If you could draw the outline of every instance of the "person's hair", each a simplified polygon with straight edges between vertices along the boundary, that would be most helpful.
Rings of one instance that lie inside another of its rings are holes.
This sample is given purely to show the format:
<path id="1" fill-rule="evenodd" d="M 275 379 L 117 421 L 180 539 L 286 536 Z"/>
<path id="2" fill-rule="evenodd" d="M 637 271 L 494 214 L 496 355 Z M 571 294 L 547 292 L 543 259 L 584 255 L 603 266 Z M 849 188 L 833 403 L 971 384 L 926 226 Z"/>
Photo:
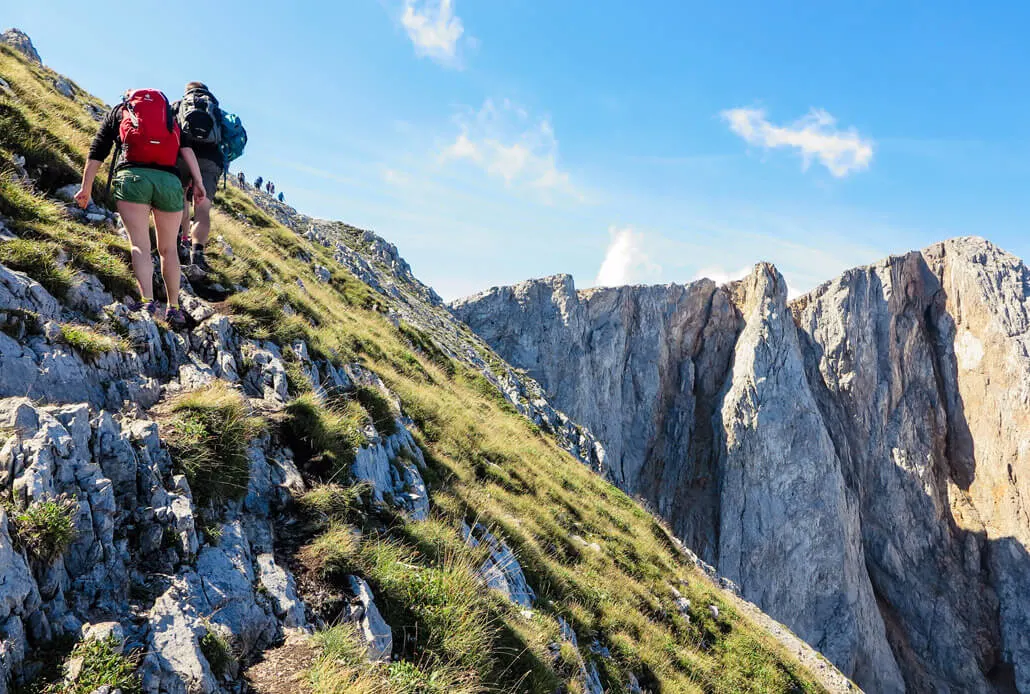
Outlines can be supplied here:
<path id="1" fill-rule="evenodd" d="M 206 90 L 209 88 L 202 82 L 196 81 L 192 81 L 187 83 L 184 90 L 186 92 L 196 89 L 202 89 Z"/>

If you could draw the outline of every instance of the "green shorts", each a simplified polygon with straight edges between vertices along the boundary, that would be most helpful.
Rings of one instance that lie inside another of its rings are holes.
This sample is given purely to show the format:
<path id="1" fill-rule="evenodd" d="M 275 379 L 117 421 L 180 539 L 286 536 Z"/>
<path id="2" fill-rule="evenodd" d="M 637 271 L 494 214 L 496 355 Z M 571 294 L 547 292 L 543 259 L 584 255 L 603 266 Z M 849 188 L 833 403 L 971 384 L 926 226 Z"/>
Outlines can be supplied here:
<path id="1" fill-rule="evenodd" d="M 146 204 L 157 210 L 165 212 L 177 212 L 183 210 L 183 188 L 177 176 L 165 171 L 140 167 L 128 167 L 117 172 L 113 181 L 114 199 L 128 202 Z"/>

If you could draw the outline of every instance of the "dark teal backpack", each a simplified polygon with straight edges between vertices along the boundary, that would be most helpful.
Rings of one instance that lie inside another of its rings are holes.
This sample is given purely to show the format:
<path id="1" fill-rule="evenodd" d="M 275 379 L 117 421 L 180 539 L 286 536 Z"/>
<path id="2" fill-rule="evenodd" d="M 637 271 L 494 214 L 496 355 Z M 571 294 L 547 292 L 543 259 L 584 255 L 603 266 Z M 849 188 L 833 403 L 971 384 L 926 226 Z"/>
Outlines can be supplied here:
<path id="1" fill-rule="evenodd" d="M 238 115 L 222 111 L 221 134 L 220 148 L 224 161 L 224 170 L 228 170 L 229 164 L 243 154 L 247 141 L 247 134 Z"/>

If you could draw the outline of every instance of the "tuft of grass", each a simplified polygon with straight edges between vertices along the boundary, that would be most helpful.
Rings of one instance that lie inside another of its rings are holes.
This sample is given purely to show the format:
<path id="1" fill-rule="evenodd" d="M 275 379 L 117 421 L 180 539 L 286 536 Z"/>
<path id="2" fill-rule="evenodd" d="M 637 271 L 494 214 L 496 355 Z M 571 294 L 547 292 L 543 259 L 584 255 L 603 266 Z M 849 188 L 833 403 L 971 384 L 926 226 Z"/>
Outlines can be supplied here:
<path id="1" fill-rule="evenodd" d="M 50 294 L 59 299 L 63 299 L 74 284 L 74 276 L 71 270 L 59 264 L 56 260 L 61 247 L 54 243 L 24 239 L 16 239 L 0 243 L 0 263 L 11 269 L 23 272 L 43 286 Z"/>
<path id="2" fill-rule="evenodd" d="M 72 681 L 66 680 L 52 684 L 43 689 L 43 694 L 91 694 L 103 686 L 110 686 L 112 690 L 119 690 L 124 694 L 141 694 L 140 679 L 136 673 L 139 659 L 138 654 L 122 654 L 122 645 L 113 636 L 103 640 L 89 640 L 81 642 L 74 648 L 67 662 L 80 661 L 79 675 Z"/>
<path id="3" fill-rule="evenodd" d="M 424 668 L 407 661 L 399 661 L 391 664 L 388 670 L 388 680 L 390 691 L 399 694 L 474 694 L 480 690 L 474 673 L 450 667 Z"/>
<path id="4" fill-rule="evenodd" d="M 384 395 L 376 388 L 365 386 L 357 388 L 354 395 L 356 399 L 370 416 L 377 431 L 384 436 L 391 436 L 398 432 L 394 412 L 392 407 Z"/>
<path id="5" fill-rule="evenodd" d="M 344 623 L 332 627 L 316 634 L 315 639 L 322 652 L 320 657 L 308 672 L 308 680 L 313 694 L 388 694 L 384 687 L 384 677 L 381 669 L 365 660 L 366 649 L 354 624 Z"/>
<path id="6" fill-rule="evenodd" d="M 341 578 L 347 574 L 353 572 L 358 568 L 359 540 L 351 527 L 339 524 L 335 524 L 326 532 L 304 547 L 299 555 L 301 561 L 307 569 L 326 579 Z"/>
<path id="7" fill-rule="evenodd" d="M 220 680 L 227 674 L 234 672 L 237 666 L 237 660 L 229 643 L 216 628 L 208 625 L 207 632 L 200 638 L 199 647 L 204 657 L 207 661 L 216 679 Z"/>
<path id="8" fill-rule="evenodd" d="M 87 326 L 72 324 L 61 324 L 60 329 L 60 340 L 76 350 L 84 357 L 95 357 L 109 352 L 118 351 L 126 353 L 131 352 L 131 346 L 125 339 L 117 339 L 98 332 Z"/>
<path id="9" fill-rule="evenodd" d="M 308 680 L 314 694 L 437 694 L 478 694 L 485 689 L 477 682 L 475 673 L 448 666 L 431 666 L 401 660 L 385 665 L 365 661 L 366 648 L 354 624 L 344 623 L 332 627 L 316 634 L 315 640 L 321 650 L 321 656 L 308 673 Z"/>
<path id="10" fill-rule="evenodd" d="M 283 361 L 286 372 L 289 393 L 293 395 L 301 395 L 312 392 L 315 388 L 310 375 L 304 370 L 303 365 L 291 347 L 285 347 L 283 350 Z"/>
<path id="11" fill-rule="evenodd" d="M 394 541 L 385 540 L 363 544 L 361 554 L 362 564 L 385 604 L 387 622 L 394 626 L 407 625 L 415 635 L 408 635 L 410 652 L 421 655 L 430 666 L 449 666 L 486 676 L 495 665 L 493 649 L 498 626 L 473 563 L 467 555 L 450 555 L 434 566 L 419 566 L 413 563 L 416 558 L 410 551 Z"/>
<path id="12" fill-rule="evenodd" d="M 283 310 L 282 298 L 272 287 L 261 287 L 234 294 L 227 299 L 226 304 L 233 313 L 244 319 L 237 322 L 237 326 L 247 335 L 256 339 L 273 340 L 279 344 L 286 345 L 310 337 L 311 325 L 299 315 L 290 314 Z"/>
<path id="13" fill-rule="evenodd" d="M 25 510 L 12 513 L 9 518 L 12 531 L 12 539 L 34 559 L 47 565 L 51 564 L 59 557 L 65 553 L 76 537 L 75 520 L 79 510 L 79 506 L 75 498 L 63 497 L 55 499 L 32 503 Z"/>
<path id="14" fill-rule="evenodd" d="M 366 481 L 349 486 L 343 486 L 335 484 L 317 485 L 298 499 L 297 503 L 303 511 L 309 515 L 323 517 L 329 521 L 342 522 L 354 521 L 360 518 L 363 499 L 372 488 Z"/>
<path id="15" fill-rule="evenodd" d="M 249 481 L 249 460 L 247 452 L 250 442 L 261 430 L 260 421 L 249 415 L 247 403 L 240 393 L 224 382 L 218 381 L 210 386 L 178 396 L 171 403 L 166 437 L 177 467 L 186 475 L 195 496 L 202 504 L 240 498 L 246 493 Z"/>
<path id="16" fill-rule="evenodd" d="M 355 459 L 355 452 L 366 440 L 361 428 L 367 416 L 365 410 L 356 402 L 348 401 L 337 407 L 328 407 L 312 392 L 297 398 L 285 408 L 284 426 L 291 440 L 303 450 L 297 451 L 308 458 L 326 464 L 334 478 L 349 474 L 349 468 Z"/>

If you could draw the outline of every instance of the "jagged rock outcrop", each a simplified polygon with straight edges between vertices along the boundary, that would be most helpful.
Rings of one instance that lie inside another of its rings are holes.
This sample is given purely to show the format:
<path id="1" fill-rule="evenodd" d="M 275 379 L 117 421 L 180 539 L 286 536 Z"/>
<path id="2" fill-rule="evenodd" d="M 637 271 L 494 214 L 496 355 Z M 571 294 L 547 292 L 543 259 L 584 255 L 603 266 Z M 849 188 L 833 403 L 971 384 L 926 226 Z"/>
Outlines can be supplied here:
<path id="1" fill-rule="evenodd" d="M 0 35 L 0 42 L 20 52 L 32 62 L 38 65 L 42 65 L 42 61 L 29 36 L 17 28 L 9 28 Z"/>
<path id="2" fill-rule="evenodd" d="M 1030 273 L 1019 260 L 980 239 L 957 239 L 853 271 L 788 304 L 782 280 L 772 268 L 761 264 L 743 281 L 719 287 L 706 279 L 684 286 L 606 288 L 576 292 L 569 277 L 560 276 L 497 289 L 455 303 L 451 309 L 504 357 L 540 382 L 553 402 L 597 435 L 606 448 L 605 471 L 620 487 L 649 499 L 687 545 L 739 586 L 741 593 L 797 632 L 870 691 L 1030 691 L 1029 523 L 1026 506 L 1030 421 Z"/>

